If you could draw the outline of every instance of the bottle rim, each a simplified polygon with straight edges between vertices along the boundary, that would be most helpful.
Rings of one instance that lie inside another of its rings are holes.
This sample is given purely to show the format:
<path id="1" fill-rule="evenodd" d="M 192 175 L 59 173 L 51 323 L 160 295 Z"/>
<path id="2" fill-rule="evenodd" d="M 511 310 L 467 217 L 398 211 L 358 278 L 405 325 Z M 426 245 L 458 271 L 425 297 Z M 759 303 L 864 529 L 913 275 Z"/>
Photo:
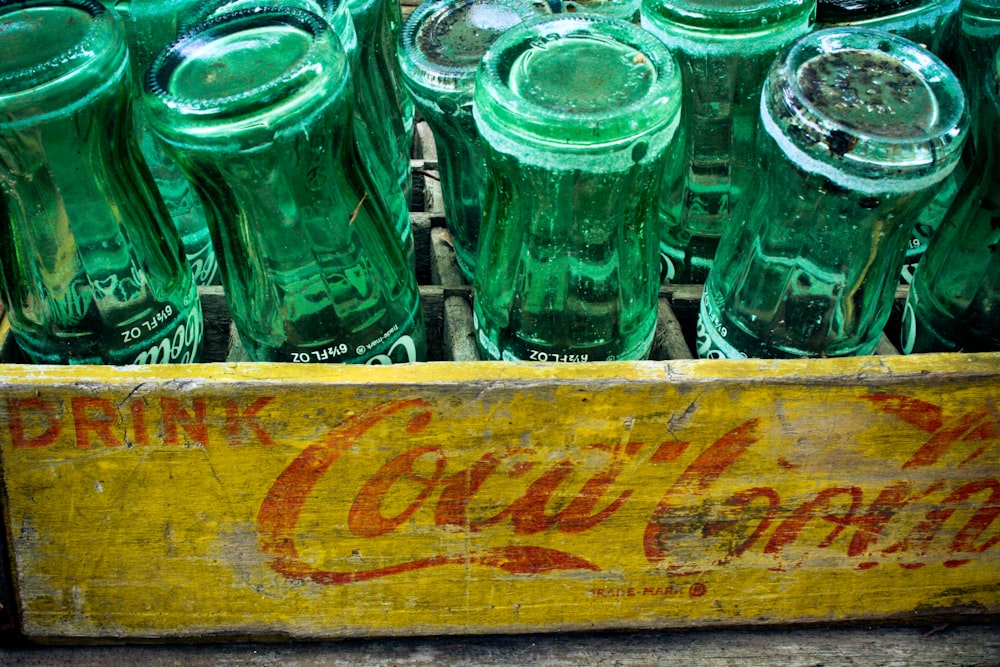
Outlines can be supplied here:
<path id="1" fill-rule="evenodd" d="M 321 108 L 342 96 L 328 89 L 331 79 L 338 78 L 340 87 L 349 86 L 349 72 L 346 55 L 337 35 L 322 17 L 303 9 L 275 6 L 241 10 L 210 19 L 189 29 L 156 56 L 143 81 L 143 97 L 155 129 L 164 134 L 197 134 L 200 141 L 210 141 L 213 136 L 223 140 L 243 132 L 277 131 L 286 124 L 294 122 L 292 109 Z M 210 43 L 245 31 L 278 26 L 289 27 L 307 34 L 312 42 L 277 75 L 239 92 L 223 95 L 185 96 L 172 93 L 170 82 L 178 67 Z M 260 122 L 260 115 L 267 113 L 268 123 Z M 316 66 L 323 62 L 331 63 L 334 67 Z M 187 130 L 179 128 L 181 124 L 192 126 Z M 182 123 L 172 122 L 183 117 Z"/>
<path id="2" fill-rule="evenodd" d="M 41 100 L 63 97 L 67 89 L 79 87 L 81 96 L 93 95 L 119 78 L 119 73 L 129 64 L 123 29 L 104 6 L 94 0 L 63 0 L 59 3 L 48 0 L 23 0 L 16 2 L 0 1 L 0 22 L 4 15 L 25 11 L 53 9 L 80 10 L 89 16 L 89 21 L 82 35 L 59 51 L 29 65 L 7 71 L 0 67 L 0 106 L 7 106 L 5 115 L 9 119 L 23 117 L 20 110 L 36 118 L 52 112 Z M 113 69 L 114 75 L 108 76 L 108 69 Z"/>
<path id="3" fill-rule="evenodd" d="M 783 50 L 769 72 L 761 97 L 761 127 L 806 170 L 819 172 L 852 189 L 912 190 L 942 179 L 957 165 L 970 123 L 966 98 L 959 80 L 939 58 L 916 43 L 890 33 L 863 28 L 845 27 L 814 31 Z M 903 69 L 895 71 L 902 79 L 863 91 L 853 88 L 857 84 L 843 75 L 850 70 L 830 70 L 835 84 L 807 78 L 802 69 L 812 63 L 837 65 L 837 58 L 867 58 L 868 65 L 854 68 L 876 71 L 878 60 L 894 61 Z M 834 88 L 841 98 L 822 101 L 824 93 Z M 911 106 L 909 120 L 895 109 Z M 900 116 L 898 122 L 882 123 L 881 118 Z M 914 95 L 903 100 L 909 84 Z M 923 109 L 924 117 L 912 115 Z"/>
<path id="4" fill-rule="evenodd" d="M 1000 0 L 962 0 L 962 11 L 963 19 L 967 20 L 971 19 L 990 20 L 1000 19 Z"/>
<path id="5" fill-rule="evenodd" d="M 951 0 L 933 0 L 929 3 L 925 0 L 817 0 L 817 21 L 826 24 L 833 24 L 881 19 L 910 11 L 922 5 L 935 4 L 942 5 Z"/>
<path id="6" fill-rule="evenodd" d="M 652 22 L 668 32 L 681 31 L 690 39 L 699 37 L 713 41 L 731 33 L 748 34 L 781 31 L 784 25 L 794 25 L 806 20 L 811 24 L 815 16 L 816 0 L 666 0 L 643 0 L 641 10 L 643 22 Z"/>
<path id="7" fill-rule="evenodd" d="M 560 151 L 589 150 L 624 141 L 631 142 L 638 137 L 676 126 L 680 114 L 681 98 L 681 72 L 676 60 L 664 44 L 652 34 L 631 23 L 595 14 L 582 13 L 571 16 L 557 15 L 530 20 L 514 26 L 502 34 L 486 51 L 476 79 L 473 108 L 477 128 L 501 134 L 516 142 L 544 146 Z M 655 70 L 656 78 L 640 97 L 619 104 L 596 110 L 578 110 L 571 114 L 555 105 L 549 106 L 521 95 L 510 86 L 508 76 L 516 58 L 538 44 L 540 40 L 552 43 L 578 37 L 598 37 L 636 50 Z"/>
<path id="8" fill-rule="evenodd" d="M 269 5 L 249 0 L 203 0 L 194 6 L 182 20 L 180 24 L 180 33 L 182 34 L 205 22 L 223 15 L 245 10 L 261 11 Z M 347 0 L 309 0 L 316 6 L 317 11 L 304 7 L 298 7 L 316 13 L 332 24 L 330 20 L 338 11 L 347 11 Z M 274 0 L 273 6 L 280 6 L 289 7 L 290 5 Z M 235 5 L 236 9 L 232 9 Z"/>
<path id="9" fill-rule="evenodd" d="M 315 13 L 323 18 L 336 33 L 349 57 L 358 49 L 357 38 L 347 0 L 305 0 L 313 3 L 316 8 Z M 180 34 L 186 33 L 201 24 L 218 17 L 245 10 L 261 11 L 268 5 L 250 0 L 203 0 L 192 8 L 189 14 L 180 24 Z M 272 0 L 273 7 L 292 7 L 289 3 Z M 314 11 L 306 7 L 297 7 L 309 11 Z M 228 9 L 235 6 L 237 9 Z"/>
<path id="10" fill-rule="evenodd" d="M 539 8 L 538 3 L 550 9 L 544 0 L 533 2 L 526 0 L 450 0 L 442 2 L 429 1 L 421 3 L 404 23 L 399 39 L 398 59 L 404 80 L 411 89 L 429 88 L 436 91 L 457 92 L 468 95 L 470 101 L 479 64 L 487 49 L 502 32 L 495 31 L 491 40 L 488 36 L 483 39 L 481 52 L 470 53 L 469 64 L 456 64 L 432 58 L 421 46 L 419 39 L 423 31 L 432 29 L 461 13 L 470 11 L 473 6 L 486 5 L 508 11 L 512 22 L 506 28 L 538 16 L 544 16 Z"/>
<path id="11" fill-rule="evenodd" d="M 542 0 L 552 11 L 570 14 L 577 12 L 587 12 L 598 13 L 610 17 L 632 22 L 638 18 L 641 8 L 641 0 L 556 0 L 552 2 Z"/>
<path id="12" fill-rule="evenodd" d="M 380 0 L 346 0 L 349 7 L 349 10 L 352 16 L 359 14 L 364 14 L 369 12 L 379 5 Z"/>

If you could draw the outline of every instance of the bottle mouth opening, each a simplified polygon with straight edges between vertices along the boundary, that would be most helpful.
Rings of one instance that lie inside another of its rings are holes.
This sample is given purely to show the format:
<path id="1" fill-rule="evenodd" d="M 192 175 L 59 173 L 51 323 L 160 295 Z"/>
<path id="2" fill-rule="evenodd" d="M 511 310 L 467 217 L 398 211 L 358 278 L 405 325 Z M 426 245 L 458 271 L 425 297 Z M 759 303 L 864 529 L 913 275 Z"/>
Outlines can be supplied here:
<path id="1" fill-rule="evenodd" d="M 99 3 L 92 0 L 66 0 L 62 2 L 53 2 L 46 0 L 27 1 L 0 4 L 0 31 L 3 35 L 4 51 L 0 61 L 0 96 L 42 93 L 49 84 L 68 81 L 91 66 L 105 62 L 112 63 L 125 58 L 124 36 L 108 11 Z"/>
<path id="2" fill-rule="evenodd" d="M 213 18 L 185 32 L 155 58 L 144 80 L 144 94 L 151 103 L 193 120 L 201 117 L 207 120 L 248 115 L 269 107 L 283 106 L 310 94 L 318 82 L 337 74 L 347 81 L 346 56 L 336 36 L 322 18 L 309 11 L 287 7 L 259 7 L 237 11 Z"/>
<path id="3" fill-rule="evenodd" d="M 538 18 L 516 25 L 500 36 L 486 52 L 476 82 L 474 109 L 484 125 L 504 129 L 505 133 L 525 142 L 590 147 L 625 140 L 675 124 L 681 101 L 680 68 L 666 47 L 653 35 L 630 23 L 597 15 L 579 14 L 572 17 Z"/>
<path id="4" fill-rule="evenodd" d="M 975 18 L 990 20 L 995 20 L 1000 19 L 1000 0 L 962 0 L 962 6 L 961 10 L 962 14 L 966 19 Z"/>
<path id="5" fill-rule="evenodd" d="M 820 161 L 862 175 L 877 176 L 890 172 L 897 174 L 946 171 L 959 157 L 969 122 L 965 97 L 958 79 L 937 57 L 913 42 L 888 33 L 858 28 L 832 28 L 811 33 L 784 51 L 769 74 L 762 99 L 762 121 L 766 129 Z"/>

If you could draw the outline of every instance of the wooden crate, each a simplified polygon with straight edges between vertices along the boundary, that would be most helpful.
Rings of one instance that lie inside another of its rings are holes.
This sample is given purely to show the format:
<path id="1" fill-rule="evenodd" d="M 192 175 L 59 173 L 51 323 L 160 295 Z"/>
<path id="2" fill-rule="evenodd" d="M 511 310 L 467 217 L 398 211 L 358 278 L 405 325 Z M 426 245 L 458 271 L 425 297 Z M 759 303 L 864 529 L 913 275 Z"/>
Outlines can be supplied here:
<path id="1" fill-rule="evenodd" d="M 239 362 L 222 291 L 203 288 L 209 363 L 165 367 L 47 367 L 24 364 L 5 329 L 0 335 L 0 459 L 10 581 L 0 574 L 0 627 L 34 641 L 213 638 L 308 638 L 607 629 L 679 628 L 991 618 L 1000 608 L 1000 354 L 893 355 L 891 326 L 878 355 L 853 359 L 707 361 L 690 358 L 699 287 L 664 287 L 653 361 L 566 365 L 475 361 L 468 286 L 461 283 L 442 219 L 432 151 L 413 160 L 419 196 L 428 206 L 413 215 L 434 362 L 379 368 Z"/>

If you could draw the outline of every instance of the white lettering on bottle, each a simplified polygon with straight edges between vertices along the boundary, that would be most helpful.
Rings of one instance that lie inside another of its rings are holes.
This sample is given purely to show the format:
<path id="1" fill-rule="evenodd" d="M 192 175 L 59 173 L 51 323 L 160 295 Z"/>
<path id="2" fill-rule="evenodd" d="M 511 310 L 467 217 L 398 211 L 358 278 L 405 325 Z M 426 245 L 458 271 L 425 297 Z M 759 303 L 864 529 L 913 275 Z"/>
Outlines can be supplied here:
<path id="1" fill-rule="evenodd" d="M 200 305 L 196 304 L 193 308 L 189 309 L 184 321 L 180 322 L 174 330 L 172 335 L 167 335 L 146 349 L 137 354 L 132 363 L 141 365 L 148 364 L 173 363 L 192 363 L 202 338 L 203 332 L 203 324 Z M 173 312 L 169 305 L 165 311 Z"/>

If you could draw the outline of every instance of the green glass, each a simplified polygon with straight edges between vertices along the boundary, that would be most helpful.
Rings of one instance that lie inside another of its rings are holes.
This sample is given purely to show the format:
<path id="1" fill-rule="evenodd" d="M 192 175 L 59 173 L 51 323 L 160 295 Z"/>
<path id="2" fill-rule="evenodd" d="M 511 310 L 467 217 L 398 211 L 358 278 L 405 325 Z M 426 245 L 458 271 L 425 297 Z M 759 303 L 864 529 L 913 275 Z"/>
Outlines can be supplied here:
<path id="1" fill-rule="evenodd" d="M 346 0 L 204 0 L 191 11 L 183 24 L 185 29 L 190 29 L 209 19 L 242 10 L 264 7 L 291 7 L 308 10 L 323 17 L 332 27 L 348 57 L 352 74 L 360 71 L 360 51 L 353 20 Z M 356 113 L 352 117 L 355 143 L 362 158 L 359 162 L 368 172 L 369 181 L 375 189 L 370 195 L 380 197 L 392 214 L 400 240 L 410 259 L 411 264 L 415 263 L 412 233 L 408 205 L 395 173 L 387 171 L 385 161 L 369 158 L 378 151 L 371 139 L 373 132 L 382 132 L 384 128 L 371 128 L 369 114 Z M 357 99 L 355 108 L 364 102 Z"/>
<path id="2" fill-rule="evenodd" d="M 203 207 L 174 163 L 165 155 L 148 130 L 140 104 L 136 104 L 136 131 L 143 154 L 180 235 L 197 283 L 205 285 L 220 283 L 218 267 L 206 221 Z M 176 38 L 181 22 L 198 0 L 105 0 L 104 5 L 113 9 L 125 27 L 129 45 L 136 99 L 142 97 L 138 87 L 155 54 Z"/>
<path id="3" fill-rule="evenodd" d="M 20 348 L 36 363 L 98 363 L 115 364 L 189 362 L 199 359 L 202 343 L 202 314 L 195 286 L 178 237 L 132 134 L 131 83 L 124 31 L 103 6 L 89 0 L 44 1 L 0 2 L 0 179 L 0 299 L 7 306 L 11 331 Z"/>
<path id="4" fill-rule="evenodd" d="M 403 85 L 397 57 L 397 43 L 402 23 L 399 3 L 395 0 L 347 0 L 359 41 L 359 66 L 355 89 L 357 114 L 362 116 L 367 131 L 358 134 L 364 160 L 372 164 L 369 170 L 385 174 L 396 182 L 404 195 L 404 201 L 407 205 L 411 198 L 412 173 L 410 168 L 415 116 L 415 107 Z M 404 230 L 400 229 L 401 238 L 411 234 L 408 218 Z"/>
<path id="5" fill-rule="evenodd" d="M 476 124 L 487 150 L 488 181 L 474 289 L 474 323 L 481 356 L 488 359 L 554 361 L 597 361 L 648 357 L 655 327 L 658 290 L 658 233 L 656 197 L 680 119 L 681 83 L 679 67 L 664 45 L 649 33 L 628 22 L 580 13 L 571 17 L 534 20 L 510 27 L 486 52 L 477 80 L 473 108 Z"/>
<path id="6" fill-rule="evenodd" d="M 962 0 L 818 0 L 817 26 L 821 28 L 836 26 L 848 26 L 889 31 L 919 44 L 944 59 L 949 66 L 954 66 L 958 58 L 959 36 Z M 908 244 L 904 263 L 901 269 L 900 281 L 907 284 L 912 279 L 914 271 L 943 217 L 957 194 L 965 173 L 961 165 L 949 177 L 941 182 L 935 195 L 918 214 L 913 234 Z"/>
<path id="7" fill-rule="evenodd" d="M 176 38 L 181 31 L 187 18 L 201 0 L 101 0 L 108 9 L 113 11 L 125 27 L 134 72 L 143 75 L 151 64 L 156 55 Z"/>
<path id="8" fill-rule="evenodd" d="M 683 107 L 684 151 L 677 166 L 666 179 L 660 202 L 662 263 L 665 281 L 688 283 L 704 283 L 720 238 L 752 177 L 756 162 L 754 137 L 756 130 L 761 86 L 776 52 L 811 30 L 817 0 L 643 0 L 641 25 L 666 43 L 680 64 L 684 85 Z"/>
<path id="9" fill-rule="evenodd" d="M 485 158 L 472 113 L 473 93 L 479 64 L 488 47 L 508 28 L 527 19 L 549 13 L 549 6 L 544 2 L 539 5 L 522 0 L 428 0 L 419 6 L 405 23 L 401 36 L 399 59 L 404 82 L 423 119 L 427 122 L 435 137 L 446 225 L 450 233 L 459 266 L 467 280 L 471 283 L 475 268 L 486 174 Z"/>
<path id="10" fill-rule="evenodd" d="M 967 352 L 1000 351 L 1000 209 L 1000 53 L 995 52 L 991 85 L 985 87 L 981 109 L 983 133 L 970 174 L 918 267 L 907 299 L 901 335 L 903 353 L 963 351 Z"/>
<path id="11" fill-rule="evenodd" d="M 182 25 L 181 33 L 209 20 L 229 13 L 261 7 L 292 7 L 310 11 L 324 18 L 334 31 L 348 57 L 352 72 L 357 68 L 359 55 L 357 34 L 346 0 L 196 0 L 197 4 L 187 13 Z"/>
<path id="12" fill-rule="evenodd" d="M 226 14 L 192 29 L 156 58 L 143 86 L 152 127 L 206 204 L 209 223 L 218 246 L 225 290 L 233 319 L 249 358 L 261 361 L 387 363 L 424 360 L 426 343 L 417 285 L 387 208 L 375 197 L 353 149 L 351 76 L 347 56 L 328 23 L 316 14 L 293 8 L 259 8 Z"/>
<path id="13" fill-rule="evenodd" d="M 957 164 L 968 132 L 968 111 L 959 81 L 940 59 L 914 43 L 886 32 L 851 28 L 836 28 L 810 33 L 781 55 L 769 73 L 762 95 L 759 140 L 759 176 L 729 231 L 723 237 L 702 298 L 698 330 L 698 354 L 703 357 L 760 357 L 847 356 L 873 353 L 890 312 L 907 242 L 918 213 Z"/>
<path id="14" fill-rule="evenodd" d="M 817 0 L 817 28 L 842 27 L 856 27 L 888 31 L 913 41 L 952 64 L 958 43 L 962 0 Z"/>
<path id="15" fill-rule="evenodd" d="M 561 12 L 569 14 L 583 12 L 597 14 L 638 24 L 640 20 L 640 10 L 641 0 L 561 0 Z"/>
<path id="16" fill-rule="evenodd" d="M 975 128 L 972 141 L 978 142 L 983 135 L 988 142 L 991 129 L 981 122 L 979 108 L 989 89 L 992 72 L 993 57 L 1000 46 L 1000 0 L 964 0 L 962 7 L 961 34 L 959 41 L 959 58 L 954 69 L 965 87 Z"/>
<path id="17" fill-rule="evenodd" d="M 960 163 L 947 178 L 937 185 L 934 195 L 921 211 L 915 213 L 916 219 L 911 237 L 907 244 L 904 261 L 900 271 L 900 284 L 910 284 L 930 241 L 936 233 L 944 217 L 958 195 L 967 173 L 964 163 Z"/>

